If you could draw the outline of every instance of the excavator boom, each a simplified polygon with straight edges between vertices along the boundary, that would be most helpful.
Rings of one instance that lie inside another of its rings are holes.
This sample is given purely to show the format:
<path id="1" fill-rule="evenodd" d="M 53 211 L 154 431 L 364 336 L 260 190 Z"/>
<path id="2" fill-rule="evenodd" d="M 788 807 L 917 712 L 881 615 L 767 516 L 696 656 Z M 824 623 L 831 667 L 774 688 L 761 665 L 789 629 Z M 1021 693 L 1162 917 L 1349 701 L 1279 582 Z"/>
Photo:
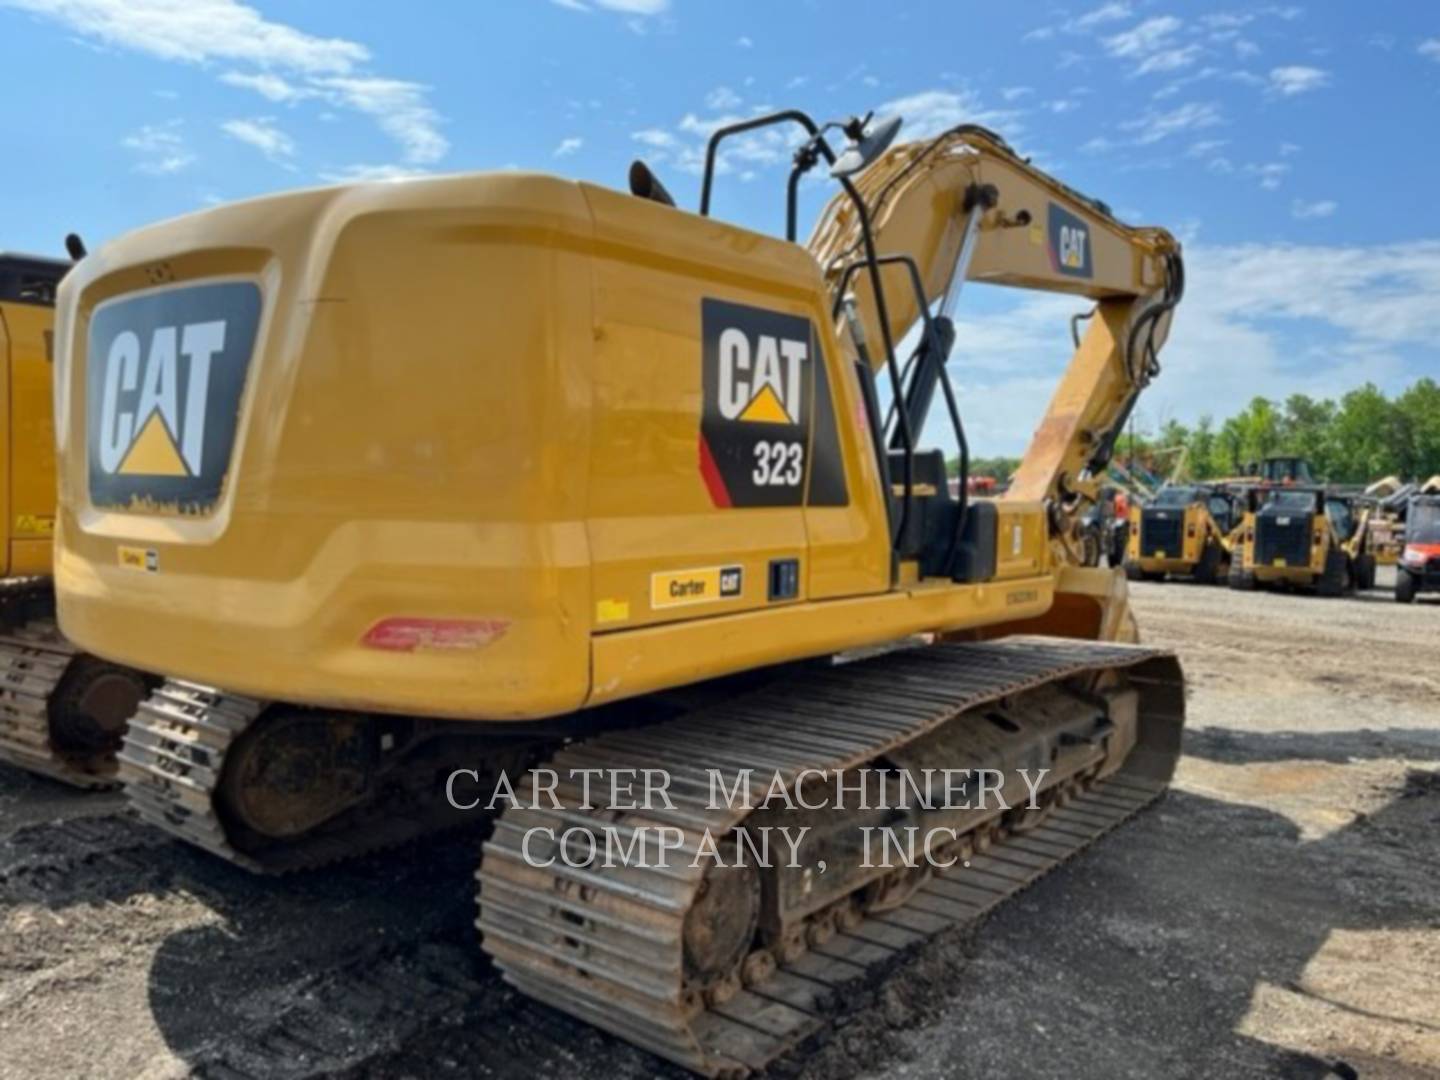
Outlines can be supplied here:
<path id="1" fill-rule="evenodd" d="M 855 186 L 866 204 L 877 250 L 910 252 L 920 270 L 924 303 L 951 317 L 965 281 L 1077 295 L 1097 302 L 1083 338 L 1077 336 L 1075 353 L 1011 484 L 1009 496 L 1018 500 L 1048 500 L 1075 509 L 1077 495 L 1091 503 L 1117 437 L 1139 392 L 1157 372 L 1156 359 L 1169 331 L 1171 314 L 1184 289 L 1179 243 L 1164 229 L 1129 227 L 1116 219 L 1105 204 L 1083 195 L 1031 165 L 992 132 L 968 124 L 926 141 L 899 146 L 873 165 Z M 894 342 L 920 317 L 922 298 L 901 279 L 905 269 L 891 265 L 882 271 L 886 301 L 877 306 L 869 280 L 854 277 L 867 340 Z M 809 243 L 832 283 L 851 280 L 846 271 L 860 254 L 863 223 L 852 201 L 840 194 L 829 203 Z M 883 350 L 871 358 L 877 366 L 887 360 Z"/>

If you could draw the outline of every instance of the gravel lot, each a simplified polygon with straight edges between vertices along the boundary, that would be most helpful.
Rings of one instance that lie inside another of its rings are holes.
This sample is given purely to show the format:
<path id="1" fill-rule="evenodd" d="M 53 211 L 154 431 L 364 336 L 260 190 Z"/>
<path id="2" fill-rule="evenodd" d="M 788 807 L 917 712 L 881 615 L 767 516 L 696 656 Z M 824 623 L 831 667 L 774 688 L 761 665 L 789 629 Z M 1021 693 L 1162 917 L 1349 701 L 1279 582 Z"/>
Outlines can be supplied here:
<path id="1" fill-rule="evenodd" d="M 1342 601 L 1171 584 L 1136 586 L 1135 599 L 1146 639 L 1179 651 L 1192 688 L 1186 749 L 1174 790 L 1164 801 L 998 911 L 976 934 L 949 936 L 859 993 L 831 1029 L 771 1071 L 783 1077 L 1169 1077 L 1358 1075 L 1395 1078 L 1440 1077 L 1440 603 L 1398 607 L 1382 592 Z M 680 1075 L 651 1057 L 517 997 L 482 963 L 472 927 L 475 837 L 447 837 L 402 853 L 278 882 L 256 879 L 170 841 L 126 816 L 116 795 L 80 795 L 0 766 L 0 1078 L 237 1076 L 290 1077 L 603 1077 L 607 1080 Z"/>

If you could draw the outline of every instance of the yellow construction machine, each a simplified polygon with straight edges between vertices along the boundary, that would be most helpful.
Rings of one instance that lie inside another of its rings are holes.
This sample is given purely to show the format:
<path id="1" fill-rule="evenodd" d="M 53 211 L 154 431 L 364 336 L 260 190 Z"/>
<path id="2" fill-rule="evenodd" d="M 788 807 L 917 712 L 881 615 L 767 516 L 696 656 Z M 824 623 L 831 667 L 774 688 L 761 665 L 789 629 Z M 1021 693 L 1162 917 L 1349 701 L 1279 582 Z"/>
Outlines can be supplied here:
<path id="1" fill-rule="evenodd" d="M 1231 535 L 1241 518 L 1236 498 L 1225 486 L 1202 484 L 1172 485 L 1161 488 L 1150 501 L 1130 507 L 1131 526 L 1125 564 L 1127 575 L 1131 580 L 1164 581 L 1169 575 L 1190 577 L 1200 584 L 1223 584 L 1228 578 L 1231 559 Z"/>
<path id="2" fill-rule="evenodd" d="M 1130 227 L 973 125 L 890 149 L 897 123 L 820 125 L 794 110 L 718 130 L 710 143 L 700 213 L 681 211 L 643 163 L 631 168 L 630 191 L 518 172 L 306 190 L 208 210 L 123 236 L 83 261 L 62 287 L 58 427 L 63 456 L 57 573 L 62 627 L 87 649 L 171 675 L 133 719 L 122 756 L 130 799 L 145 819 L 246 868 L 282 872 L 401 842 L 490 797 L 498 773 L 545 761 L 496 822 L 480 868 L 483 947 L 518 988 L 708 1075 L 760 1067 L 816 1027 L 822 984 L 989 908 L 1155 797 L 1172 775 L 1183 721 L 1183 683 L 1173 655 L 1139 645 L 1122 572 L 1080 566 L 1079 526 L 1138 394 L 1153 377 L 1183 281 L 1179 244 L 1162 229 Z M 1095 304 L 1088 328 L 1004 498 L 971 496 L 962 402 L 947 373 L 957 300 L 967 280 L 1060 292 Z M 827 777 L 1011 768 L 1029 761 L 1049 770 L 1033 809 L 804 810 L 709 799 L 713 770 L 795 794 Z M 727 138 L 780 125 L 800 132 L 781 240 L 711 218 L 712 177 Z M 855 840 L 862 825 L 952 827 L 947 853 L 974 856 L 959 877 L 865 863 Z M 736 850 L 742 829 L 811 825 L 794 858 L 767 864 L 690 858 L 688 852 Z M 651 828 L 672 829 L 686 858 L 661 866 L 596 860 L 596 836 L 638 842 Z M 668 798 L 644 806 L 581 795 L 576 776 L 634 776 L 664 773 Z M 820 166 L 841 185 L 806 247 L 795 242 L 799 181 Z M 961 456 L 961 481 L 952 495 L 941 451 L 918 443 L 936 399 Z M 916 326 L 919 344 L 902 371 L 895 343 Z"/>
<path id="3" fill-rule="evenodd" d="M 0 419 L 5 433 L 0 478 L 0 760 L 81 787 L 107 786 L 116 783 L 116 755 L 125 724 L 148 689 L 141 675 L 80 653 L 56 630 L 51 579 L 56 479 L 52 401 L 53 312 L 57 285 L 71 264 L 47 258 L 0 253 Z"/>
<path id="4" fill-rule="evenodd" d="M 1368 546 L 1370 505 L 1365 500 L 1358 500 L 1318 487 L 1254 488 L 1251 500 L 1237 533 L 1228 582 L 1232 588 L 1247 590 L 1262 587 L 1309 589 L 1322 596 L 1340 596 L 1375 587 L 1376 558 Z"/>

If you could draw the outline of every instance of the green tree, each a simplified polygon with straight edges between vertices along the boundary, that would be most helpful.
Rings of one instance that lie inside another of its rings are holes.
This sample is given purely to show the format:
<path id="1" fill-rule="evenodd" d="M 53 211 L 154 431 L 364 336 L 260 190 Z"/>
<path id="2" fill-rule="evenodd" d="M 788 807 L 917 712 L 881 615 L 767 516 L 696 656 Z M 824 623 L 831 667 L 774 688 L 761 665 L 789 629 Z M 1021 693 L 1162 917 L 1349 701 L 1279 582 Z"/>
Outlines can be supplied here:
<path id="1" fill-rule="evenodd" d="M 1406 443 L 1405 461 L 1402 466 L 1405 475 L 1423 480 L 1440 472 L 1440 384 L 1427 377 L 1419 380 L 1397 398 L 1395 407 Z"/>
<path id="2" fill-rule="evenodd" d="M 1281 442 L 1286 453 L 1305 458 L 1309 461 L 1316 476 L 1329 477 L 1336 469 L 1337 464 L 1331 439 L 1336 410 L 1335 404 L 1330 400 L 1316 401 L 1304 394 L 1295 394 L 1287 398 L 1281 420 Z"/>
<path id="3" fill-rule="evenodd" d="M 1218 475 L 1214 460 L 1216 439 L 1213 419 L 1208 413 L 1200 417 L 1188 440 L 1191 473 L 1197 478 L 1204 479 Z"/>
<path id="4" fill-rule="evenodd" d="M 1402 470 L 1402 427 L 1397 409 L 1374 384 L 1368 384 L 1343 396 L 1332 426 L 1335 451 L 1334 469 L 1327 479 L 1342 483 L 1362 483 Z"/>

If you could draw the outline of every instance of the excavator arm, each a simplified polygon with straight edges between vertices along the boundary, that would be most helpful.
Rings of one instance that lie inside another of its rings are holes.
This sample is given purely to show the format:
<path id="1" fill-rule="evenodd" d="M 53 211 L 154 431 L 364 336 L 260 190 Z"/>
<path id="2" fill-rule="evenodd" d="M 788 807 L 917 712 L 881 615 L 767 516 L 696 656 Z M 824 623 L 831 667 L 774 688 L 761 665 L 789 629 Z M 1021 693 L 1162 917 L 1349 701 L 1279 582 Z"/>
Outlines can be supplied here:
<path id="1" fill-rule="evenodd" d="M 841 328 L 876 370 L 893 362 L 893 346 L 921 316 L 921 291 L 927 311 L 937 305 L 947 330 L 965 280 L 1077 295 L 1095 301 L 1095 310 L 1075 321 L 1075 351 L 1010 487 L 1008 498 L 1048 503 L 1056 536 L 1070 532 L 1077 513 L 1097 496 L 1098 481 L 1138 395 L 1158 370 L 1157 358 L 1184 285 L 1179 243 L 1164 229 L 1130 227 L 1118 221 L 1104 204 L 1086 197 L 1029 164 L 995 134 L 968 124 L 930 140 L 897 146 L 871 165 L 852 184 L 869 213 L 863 216 L 852 194 L 838 195 L 824 211 L 809 243 L 834 290 L 847 293 L 849 318 Z M 904 252 L 912 258 L 919 285 L 904 264 L 886 262 L 877 273 L 883 295 L 877 304 L 872 276 L 855 272 L 864 255 L 867 224 L 878 257 Z M 1082 337 L 1077 323 L 1089 320 Z"/>

